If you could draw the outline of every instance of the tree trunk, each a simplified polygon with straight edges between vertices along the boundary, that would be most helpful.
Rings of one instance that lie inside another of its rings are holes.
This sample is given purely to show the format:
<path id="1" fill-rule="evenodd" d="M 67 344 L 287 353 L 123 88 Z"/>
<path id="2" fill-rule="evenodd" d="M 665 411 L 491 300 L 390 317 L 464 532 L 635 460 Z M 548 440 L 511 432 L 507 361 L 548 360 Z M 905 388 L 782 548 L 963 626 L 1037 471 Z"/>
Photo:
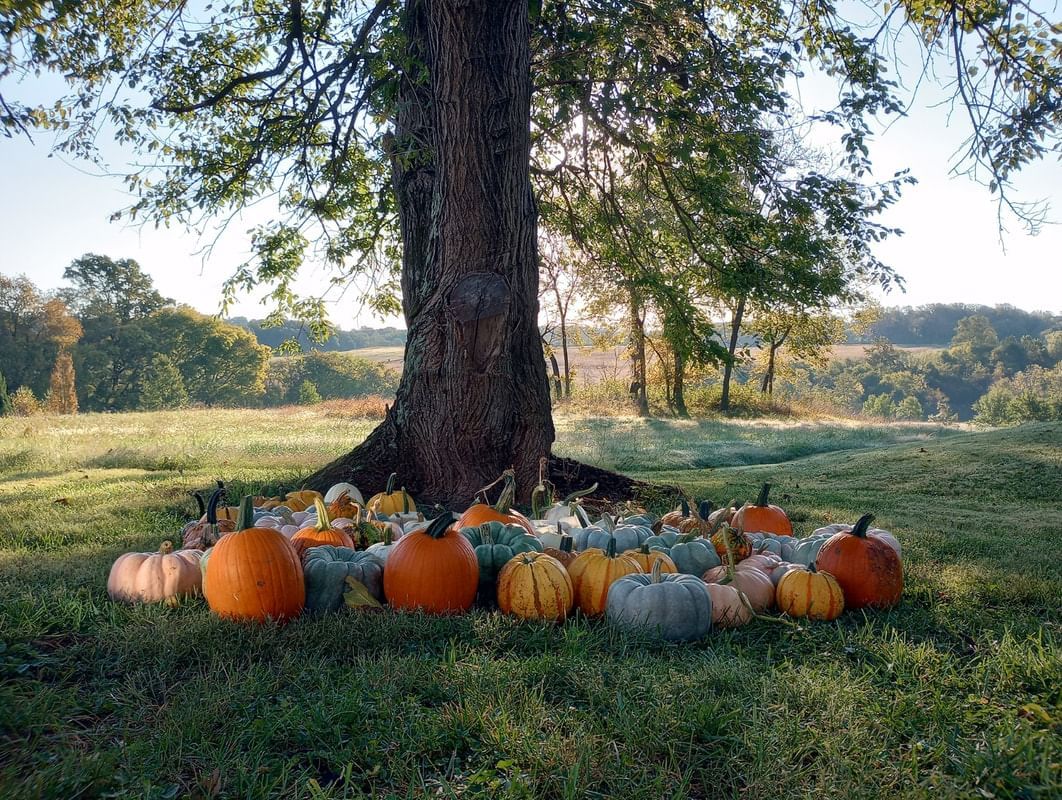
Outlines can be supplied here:
<path id="1" fill-rule="evenodd" d="M 557 361 L 555 353 L 551 349 L 549 353 L 549 358 L 553 375 L 554 393 L 557 400 L 561 400 L 564 395 L 559 365 Z"/>
<path id="2" fill-rule="evenodd" d="M 564 390 L 566 398 L 571 396 L 571 379 L 566 322 L 567 307 L 565 306 L 560 313 L 560 329 L 564 382 Z"/>
<path id="3" fill-rule="evenodd" d="M 734 311 L 728 351 L 729 356 L 725 364 L 720 407 L 721 411 L 728 411 L 730 407 L 730 387 L 733 371 L 734 359 L 739 336 L 740 327 L 746 304 L 746 296 L 741 296 Z"/>
<path id="4" fill-rule="evenodd" d="M 629 290 L 629 303 L 632 371 L 632 399 L 640 416 L 649 416 L 649 409 L 647 397 L 645 341 L 644 325 L 641 315 L 641 307 L 633 286 Z"/>
<path id="5" fill-rule="evenodd" d="M 511 467 L 515 469 L 519 496 L 527 498 L 538 479 L 538 459 L 549 454 L 554 437 L 547 378 L 538 329 L 536 213 L 529 176 L 530 116 L 529 22 L 527 0 L 408 0 L 405 23 L 413 59 L 427 64 L 428 86 L 405 82 L 390 144 L 403 245 L 403 304 L 408 330 L 403 372 L 395 402 L 385 420 L 360 447 L 311 476 L 306 483 L 318 489 L 344 479 L 371 489 L 381 486 L 391 470 L 420 499 L 456 508 L 471 503 L 477 490 Z"/>
<path id="6" fill-rule="evenodd" d="M 689 415 L 684 398 L 684 380 L 685 360 L 684 355 L 678 348 L 674 348 L 674 355 L 673 399 L 676 413 L 681 417 L 688 417 Z"/>

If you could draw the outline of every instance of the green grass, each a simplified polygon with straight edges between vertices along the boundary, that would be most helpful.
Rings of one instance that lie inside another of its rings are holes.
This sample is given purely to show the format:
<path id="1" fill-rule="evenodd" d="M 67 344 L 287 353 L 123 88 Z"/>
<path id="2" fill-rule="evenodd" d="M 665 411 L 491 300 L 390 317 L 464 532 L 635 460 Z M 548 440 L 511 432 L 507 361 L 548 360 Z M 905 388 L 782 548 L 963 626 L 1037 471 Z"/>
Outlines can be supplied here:
<path id="1" fill-rule="evenodd" d="M 103 591 L 108 565 L 121 551 L 155 547 L 192 510 L 186 491 L 220 477 L 255 485 L 285 482 L 347 448 L 373 426 L 310 410 L 208 411 L 0 420 L 0 797 L 499 797 L 616 798 L 713 797 L 1058 797 L 1062 791 L 1062 426 L 1049 424 L 973 433 L 928 427 L 560 419 L 558 451 L 685 487 L 717 500 L 750 496 L 760 481 L 770 478 L 800 532 L 871 509 L 905 544 L 907 587 L 899 608 L 796 629 L 762 622 L 688 646 L 656 647 L 583 620 L 560 627 L 522 624 L 487 611 L 443 620 L 392 614 L 304 619 L 282 628 L 233 625 L 216 620 L 199 601 L 177 609 L 114 606 Z"/>

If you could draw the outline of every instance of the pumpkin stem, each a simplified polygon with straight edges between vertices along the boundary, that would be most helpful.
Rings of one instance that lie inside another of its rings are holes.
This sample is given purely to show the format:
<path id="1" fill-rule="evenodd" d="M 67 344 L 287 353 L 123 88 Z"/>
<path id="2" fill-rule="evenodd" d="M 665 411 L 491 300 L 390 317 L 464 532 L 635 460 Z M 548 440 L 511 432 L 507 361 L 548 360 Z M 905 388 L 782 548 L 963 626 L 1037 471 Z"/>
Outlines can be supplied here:
<path id="1" fill-rule="evenodd" d="M 245 495 L 242 499 L 239 508 L 237 526 L 237 530 L 245 530 L 254 527 L 254 516 L 253 497 L 250 495 Z"/>
<path id="2" fill-rule="evenodd" d="M 314 505 L 317 515 L 317 522 L 316 529 L 321 532 L 328 530 L 331 526 L 331 522 L 329 518 L 327 509 L 323 502 L 322 498 L 314 496 Z"/>
<path id="3" fill-rule="evenodd" d="M 712 503 L 708 500 L 702 500 L 698 506 L 698 516 L 703 521 L 707 521 L 713 510 Z"/>
<path id="4" fill-rule="evenodd" d="M 727 525 L 723 531 L 724 544 L 727 558 L 727 576 L 729 581 L 733 580 L 735 568 L 735 559 L 733 551 L 731 535 L 732 529 Z"/>
<path id="5" fill-rule="evenodd" d="M 754 618 L 764 621 L 773 622 L 786 625 L 799 630 L 799 625 L 790 621 L 784 619 L 780 617 L 776 617 L 760 614 L 754 610 L 745 593 L 736 587 L 734 587 L 738 594 L 740 600 L 749 611 Z"/>
<path id="6" fill-rule="evenodd" d="M 850 533 L 860 538 L 866 538 L 870 523 L 875 519 L 874 515 L 869 513 L 861 516 L 853 528 Z"/>
<path id="7" fill-rule="evenodd" d="M 401 490 L 403 505 L 403 514 L 409 513 L 409 496 L 404 486 L 402 486 L 400 492 Z"/>
<path id="8" fill-rule="evenodd" d="M 170 540 L 166 540 L 161 542 L 158 553 L 165 555 L 172 553 L 174 548 L 173 544 Z"/>
<path id="9" fill-rule="evenodd" d="M 761 507 L 769 506 L 768 498 L 771 487 L 771 483 L 764 483 L 762 486 L 757 499 L 754 505 Z"/>
<path id="10" fill-rule="evenodd" d="M 651 575 L 651 581 L 654 585 L 661 582 L 662 565 L 663 560 L 658 557 L 653 563 L 650 575 Z"/>
<path id="11" fill-rule="evenodd" d="M 680 507 L 681 513 L 683 518 L 690 516 L 690 508 L 689 503 L 685 497 L 681 497 L 680 500 Z"/>
<path id="12" fill-rule="evenodd" d="M 546 479 L 545 474 L 547 459 L 544 457 L 539 460 L 539 482 L 532 491 L 531 498 L 532 517 L 535 519 L 541 519 L 543 510 L 553 505 L 554 496 L 554 485 Z M 538 501 L 540 497 L 544 498 L 543 502 Z"/>
<path id="13" fill-rule="evenodd" d="M 385 494 L 389 495 L 393 493 L 394 487 L 397 477 L 397 473 L 393 472 L 389 476 L 386 485 L 385 490 Z"/>
<path id="14" fill-rule="evenodd" d="M 502 514 L 508 514 L 511 510 L 512 505 L 515 499 L 516 489 L 515 473 L 513 469 L 504 470 L 502 477 L 503 483 L 503 488 L 498 500 L 494 507 L 495 510 Z"/>
<path id="15" fill-rule="evenodd" d="M 810 573 L 815 574 L 818 572 L 816 562 L 812 561 L 807 568 Z"/>
<path id="16" fill-rule="evenodd" d="M 646 555 L 650 553 L 649 547 L 647 543 L 643 543 L 638 550 L 640 554 Z"/>
<path id="17" fill-rule="evenodd" d="M 616 558 L 616 540 L 610 537 L 605 553 L 608 558 Z"/>
<path id="18" fill-rule="evenodd" d="M 580 503 L 574 501 L 569 507 L 574 513 L 581 523 L 582 527 L 589 527 L 591 523 L 587 513 Z"/>
<path id="19" fill-rule="evenodd" d="M 220 501 L 225 494 L 225 488 L 217 488 L 211 495 L 207 505 L 206 514 L 206 520 L 209 525 L 217 526 L 217 508 Z"/>
<path id="20" fill-rule="evenodd" d="M 455 519 L 454 515 L 450 513 L 445 513 L 434 519 L 429 527 L 423 531 L 427 535 L 437 539 L 444 538 Z"/>
<path id="21" fill-rule="evenodd" d="M 607 513 L 603 513 L 597 524 L 611 534 L 615 528 L 615 521 L 613 517 Z"/>
<path id="22" fill-rule="evenodd" d="M 202 519 L 206 512 L 206 504 L 201 494 L 197 491 L 192 491 L 191 495 L 196 501 L 200 519 Z"/>
<path id="23" fill-rule="evenodd" d="M 569 504 L 576 500 L 576 499 L 588 496 L 597 490 L 599 484 L 596 482 L 589 487 L 584 489 L 574 491 L 564 498 L 563 503 Z"/>
<path id="24" fill-rule="evenodd" d="M 492 534 L 491 524 L 488 522 L 480 525 L 479 530 L 480 536 L 483 544 L 487 544 L 492 545 L 494 542 Z"/>
<path id="25" fill-rule="evenodd" d="M 559 545 L 559 549 L 561 552 L 568 553 L 572 552 L 574 543 L 574 538 L 565 532 L 561 537 Z"/>

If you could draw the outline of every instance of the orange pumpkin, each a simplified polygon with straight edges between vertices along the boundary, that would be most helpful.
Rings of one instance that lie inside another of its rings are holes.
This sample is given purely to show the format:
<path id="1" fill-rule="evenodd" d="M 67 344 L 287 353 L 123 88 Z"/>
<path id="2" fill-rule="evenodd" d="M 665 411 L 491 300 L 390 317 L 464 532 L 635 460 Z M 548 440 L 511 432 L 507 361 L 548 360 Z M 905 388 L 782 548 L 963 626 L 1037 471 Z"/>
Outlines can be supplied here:
<path id="1" fill-rule="evenodd" d="M 752 550 L 752 542 L 745 534 L 723 523 L 718 531 L 713 534 L 710 539 L 720 559 L 726 564 L 731 557 L 735 563 L 750 557 Z"/>
<path id="2" fill-rule="evenodd" d="M 848 608 L 857 609 L 866 607 L 883 608 L 892 606 L 899 602 L 903 587 L 902 565 L 899 556 L 885 539 L 866 535 L 870 524 L 874 517 L 870 513 L 860 518 L 852 530 L 838 532 L 823 544 L 816 560 L 817 568 L 834 576 L 843 591 L 845 604 Z"/>
<path id="3" fill-rule="evenodd" d="M 477 527 L 482 524 L 493 521 L 509 524 L 519 525 L 526 530 L 528 534 L 537 538 L 537 531 L 529 519 L 518 511 L 512 508 L 516 492 L 515 473 L 511 470 L 507 470 L 503 475 L 504 486 L 498 501 L 494 506 L 477 502 L 467 509 L 459 518 L 456 527 L 460 529 L 467 527 Z"/>
<path id="4" fill-rule="evenodd" d="M 241 504 L 237 531 L 223 536 L 212 549 L 203 582 L 203 592 L 212 611 L 225 619 L 263 621 L 270 619 L 282 621 L 297 617 L 302 611 L 305 600 L 305 587 L 301 564 L 293 546 L 284 535 L 275 529 L 253 527 L 253 508 L 251 496 L 245 496 Z"/>
<path id="5" fill-rule="evenodd" d="M 615 539 L 610 539 L 607 551 L 596 548 L 590 548 L 582 552 L 568 567 L 575 594 L 575 603 L 586 616 L 597 616 L 604 613 L 609 589 L 612 583 L 624 575 L 643 572 L 637 561 L 628 554 L 616 554 Z"/>
<path id="6" fill-rule="evenodd" d="M 658 550 L 650 550 L 647 544 L 643 544 L 639 549 L 626 551 L 625 555 L 634 559 L 639 565 L 642 571 L 647 574 L 651 574 L 655 562 L 661 562 L 661 567 L 660 571 L 663 573 L 677 573 L 677 567 L 668 554 Z"/>
<path id="7" fill-rule="evenodd" d="M 681 498 L 679 507 L 672 511 L 666 513 L 662 516 L 660 522 L 664 525 L 678 528 L 682 522 L 690 516 L 690 507 L 686 498 Z"/>
<path id="8" fill-rule="evenodd" d="M 768 500 L 771 484 L 764 483 L 756 502 L 751 504 L 747 503 L 735 514 L 733 523 L 735 527 L 742 531 L 749 532 L 762 532 L 780 536 L 785 535 L 793 535 L 793 527 L 785 511 L 775 505 L 771 505 Z"/>
<path id="9" fill-rule="evenodd" d="M 396 609 L 417 610 L 438 614 L 466 611 L 473 606 L 479 582 L 479 569 L 474 549 L 467 539 L 459 533 L 450 514 L 444 514 L 433 521 L 427 529 L 413 531 L 401 537 L 393 546 L 387 558 L 384 573 L 384 594 L 390 605 Z"/>
<path id="10" fill-rule="evenodd" d="M 349 519 L 356 519 L 361 510 L 361 506 L 352 499 L 347 491 L 343 491 L 327 508 L 330 519 L 342 518 Z"/>
<path id="11" fill-rule="evenodd" d="M 301 529 L 292 536 L 291 542 L 301 560 L 307 548 L 323 545 L 343 546 L 353 549 L 354 543 L 351 537 L 345 531 L 332 527 L 327 511 L 321 498 L 315 497 L 313 503 L 317 512 L 317 521 L 316 525 L 306 527 Z"/>

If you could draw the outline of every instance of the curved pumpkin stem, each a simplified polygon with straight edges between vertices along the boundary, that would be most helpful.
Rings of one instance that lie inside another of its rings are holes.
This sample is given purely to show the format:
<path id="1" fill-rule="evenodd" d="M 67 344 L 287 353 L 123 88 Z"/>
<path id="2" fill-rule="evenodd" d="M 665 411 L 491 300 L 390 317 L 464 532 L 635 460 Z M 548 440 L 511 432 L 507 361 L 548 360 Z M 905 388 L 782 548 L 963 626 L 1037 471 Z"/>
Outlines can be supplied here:
<path id="1" fill-rule="evenodd" d="M 196 502 L 200 520 L 206 513 L 206 504 L 201 494 L 197 490 L 190 493 Z"/>
<path id="2" fill-rule="evenodd" d="M 206 510 L 206 520 L 208 524 L 216 526 L 218 522 L 217 517 L 217 509 L 221 499 L 225 496 L 226 490 L 222 487 L 214 490 L 209 499 Z"/>
<path id="3" fill-rule="evenodd" d="M 707 521 L 713 510 L 713 504 L 708 500 L 702 500 L 698 505 L 697 515 L 701 521 Z"/>
<path id="4" fill-rule="evenodd" d="M 329 518 L 327 508 L 320 497 L 314 497 L 314 507 L 317 514 L 317 522 L 316 529 L 322 532 L 328 530 L 331 526 L 331 522 Z"/>
<path id="5" fill-rule="evenodd" d="M 651 583 L 656 584 L 661 582 L 662 566 L 663 560 L 658 558 L 653 563 L 650 574 L 651 578 Z"/>
<path id="6" fill-rule="evenodd" d="M 402 495 L 403 509 L 403 514 L 409 513 L 409 496 L 404 486 L 402 486 L 400 490 Z"/>
<path id="7" fill-rule="evenodd" d="M 599 484 L 596 482 L 589 487 L 584 489 L 574 491 L 564 498 L 563 503 L 568 504 L 572 503 L 577 499 L 588 496 L 597 490 Z"/>
<path id="8" fill-rule="evenodd" d="M 424 534 L 436 539 L 444 538 L 456 518 L 451 514 L 443 514 L 434 519 L 429 527 L 423 531 Z"/>
<path id="9" fill-rule="evenodd" d="M 774 617 L 761 614 L 755 611 L 744 592 L 734 586 L 740 600 L 753 617 L 760 620 L 782 624 L 799 630 L 800 626 L 793 622 L 784 619 L 780 617 Z"/>
<path id="10" fill-rule="evenodd" d="M 754 505 L 758 507 L 764 507 L 769 505 L 769 501 L 768 498 L 771 487 L 771 483 L 763 483 L 756 501 Z"/>
<path id="11" fill-rule="evenodd" d="M 615 519 L 610 515 L 606 513 L 603 513 L 597 524 L 611 534 L 615 529 Z"/>
<path id="12" fill-rule="evenodd" d="M 389 476 L 386 485 L 385 490 L 385 494 L 389 495 L 393 493 L 394 487 L 397 477 L 397 473 L 393 472 Z"/>
<path id="13" fill-rule="evenodd" d="M 548 460 L 544 457 L 539 458 L 539 478 L 538 483 L 533 490 L 531 496 L 531 503 L 532 515 L 534 519 L 542 519 L 541 514 L 543 510 L 549 507 L 553 504 L 555 486 L 546 478 L 546 471 Z M 544 499 L 540 502 L 539 497 Z"/>
<path id="14" fill-rule="evenodd" d="M 685 496 L 680 498 L 680 506 L 682 517 L 685 518 L 690 516 L 690 506 L 688 501 Z"/>
<path id="15" fill-rule="evenodd" d="M 861 516 L 849 534 L 865 539 L 871 522 L 875 519 L 875 515 L 867 513 Z"/>

